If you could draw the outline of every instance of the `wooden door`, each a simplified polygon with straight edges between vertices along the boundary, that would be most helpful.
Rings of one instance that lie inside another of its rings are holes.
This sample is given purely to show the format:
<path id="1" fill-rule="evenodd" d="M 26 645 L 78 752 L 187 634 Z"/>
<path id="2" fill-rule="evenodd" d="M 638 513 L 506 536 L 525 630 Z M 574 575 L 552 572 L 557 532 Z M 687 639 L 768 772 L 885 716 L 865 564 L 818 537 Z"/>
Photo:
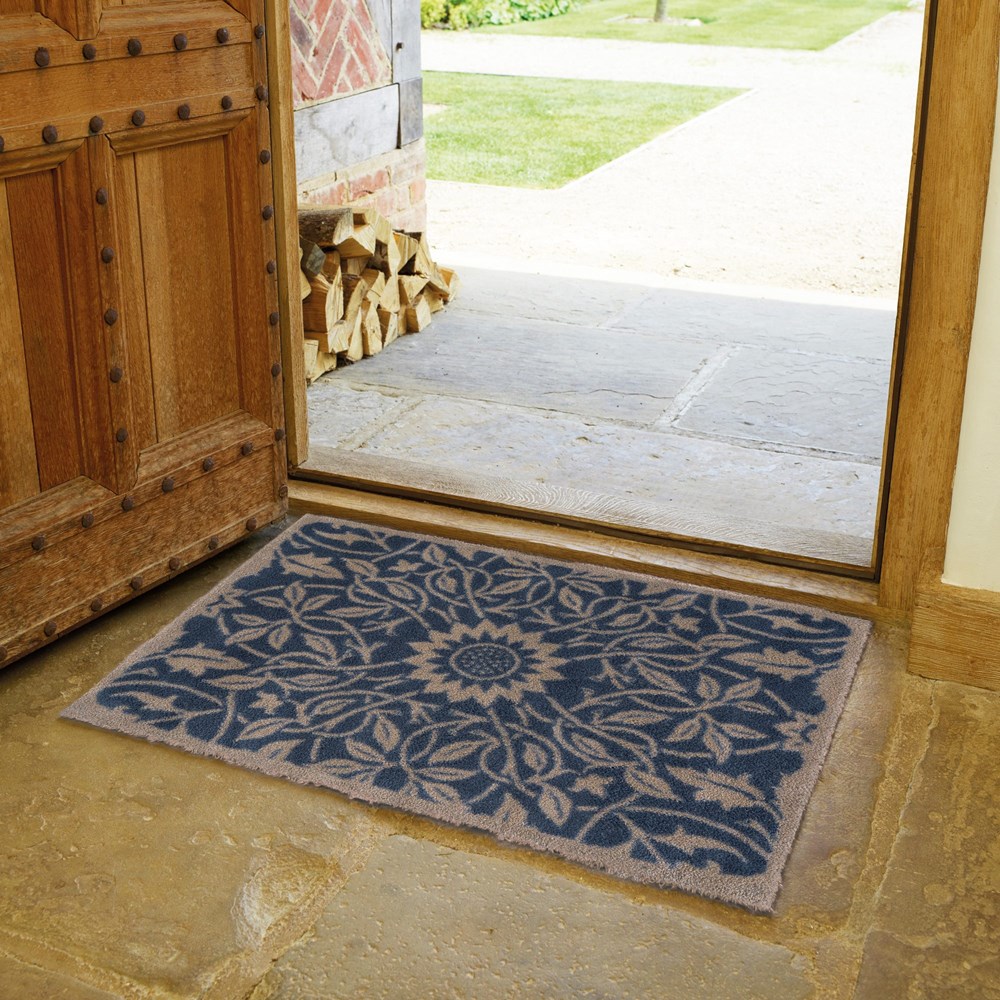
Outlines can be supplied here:
<path id="1" fill-rule="evenodd" d="M 274 216 L 268 129 L 263 0 L 173 0 L 156 3 L 110 0 L 0 0 L 0 663 L 6 663 L 173 575 L 281 515 L 286 502 Z"/>

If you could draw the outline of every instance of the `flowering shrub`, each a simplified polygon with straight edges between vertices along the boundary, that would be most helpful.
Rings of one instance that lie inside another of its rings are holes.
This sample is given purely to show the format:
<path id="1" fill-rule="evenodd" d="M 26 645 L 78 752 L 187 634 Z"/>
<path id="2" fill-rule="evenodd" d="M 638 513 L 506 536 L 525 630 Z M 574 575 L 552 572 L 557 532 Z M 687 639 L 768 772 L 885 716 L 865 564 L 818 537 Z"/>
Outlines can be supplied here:
<path id="1" fill-rule="evenodd" d="M 501 25 L 524 21 L 539 20 L 565 13 L 577 6 L 576 0 L 421 0 L 421 21 L 423 27 L 441 27 L 457 30 L 484 25 Z"/>

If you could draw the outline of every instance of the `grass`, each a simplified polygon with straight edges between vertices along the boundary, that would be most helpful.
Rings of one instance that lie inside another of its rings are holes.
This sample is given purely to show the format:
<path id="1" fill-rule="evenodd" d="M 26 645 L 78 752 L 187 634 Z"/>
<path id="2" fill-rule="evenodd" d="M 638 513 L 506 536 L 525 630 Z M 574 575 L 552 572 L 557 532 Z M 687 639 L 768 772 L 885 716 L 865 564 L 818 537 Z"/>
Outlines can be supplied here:
<path id="1" fill-rule="evenodd" d="M 485 27 L 477 30 L 568 37 L 818 50 L 826 47 L 888 13 L 905 9 L 907 0 L 669 0 L 668 16 L 678 19 L 701 19 L 702 26 L 615 22 L 608 19 L 620 17 L 652 17 L 656 0 L 593 0 L 576 11 L 539 21 L 525 22 L 499 27 Z"/>
<path id="2" fill-rule="evenodd" d="M 444 110 L 427 117 L 425 124 L 428 154 L 428 176 L 435 179 L 535 188 L 558 188 L 677 125 L 742 92 L 734 89 L 637 83 L 427 72 L 423 78 L 425 102 L 446 106 Z"/>

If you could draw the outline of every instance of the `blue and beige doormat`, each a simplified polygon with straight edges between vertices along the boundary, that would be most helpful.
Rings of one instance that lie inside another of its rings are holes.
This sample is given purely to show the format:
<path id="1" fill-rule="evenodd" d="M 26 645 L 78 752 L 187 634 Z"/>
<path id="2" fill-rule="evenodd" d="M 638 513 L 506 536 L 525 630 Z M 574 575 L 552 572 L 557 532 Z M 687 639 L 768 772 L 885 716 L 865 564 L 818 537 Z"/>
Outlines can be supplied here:
<path id="1" fill-rule="evenodd" d="M 251 558 L 64 713 L 73 719 L 454 824 L 486 830 L 504 841 L 550 852 L 635 882 L 682 889 L 761 911 L 772 909 L 787 856 L 833 735 L 870 627 L 861 620 L 597 567 L 307 515 Z"/>

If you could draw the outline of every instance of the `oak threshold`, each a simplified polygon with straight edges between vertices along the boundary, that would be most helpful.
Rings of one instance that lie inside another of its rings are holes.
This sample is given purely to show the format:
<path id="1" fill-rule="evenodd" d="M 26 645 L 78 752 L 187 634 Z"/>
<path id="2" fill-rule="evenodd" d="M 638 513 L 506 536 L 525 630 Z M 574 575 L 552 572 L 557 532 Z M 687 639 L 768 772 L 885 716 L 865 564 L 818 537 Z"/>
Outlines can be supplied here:
<path id="1" fill-rule="evenodd" d="M 529 512 L 520 517 L 465 509 L 442 502 L 411 499 L 292 477 L 289 483 L 289 510 L 293 513 L 315 513 L 548 556 L 671 578 L 686 583 L 805 604 L 872 619 L 895 621 L 899 616 L 880 607 L 877 583 L 827 573 L 766 563 L 753 558 L 714 554 L 675 546 L 538 521 Z"/>
<path id="2" fill-rule="evenodd" d="M 464 473 L 406 459 L 371 455 L 313 444 L 307 462 L 292 472 L 300 478 L 412 499 L 436 501 L 446 505 L 576 527 L 719 554 L 735 554 L 781 565 L 804 567 L 864 579 L 874 578 L 873 567 L 859 561 L 871 555 L 871 540 L 852 539 L 822 530 L 792 529 L 784 525 L 728 514 L 722 516 L 701 510 L 695 514 L 667 504 L 628 499 L 587 490 L 519 481 L 506 477 Z M 780 551 L 769 548 L 765 540 L 780 537 L 783 547 Z"/>

